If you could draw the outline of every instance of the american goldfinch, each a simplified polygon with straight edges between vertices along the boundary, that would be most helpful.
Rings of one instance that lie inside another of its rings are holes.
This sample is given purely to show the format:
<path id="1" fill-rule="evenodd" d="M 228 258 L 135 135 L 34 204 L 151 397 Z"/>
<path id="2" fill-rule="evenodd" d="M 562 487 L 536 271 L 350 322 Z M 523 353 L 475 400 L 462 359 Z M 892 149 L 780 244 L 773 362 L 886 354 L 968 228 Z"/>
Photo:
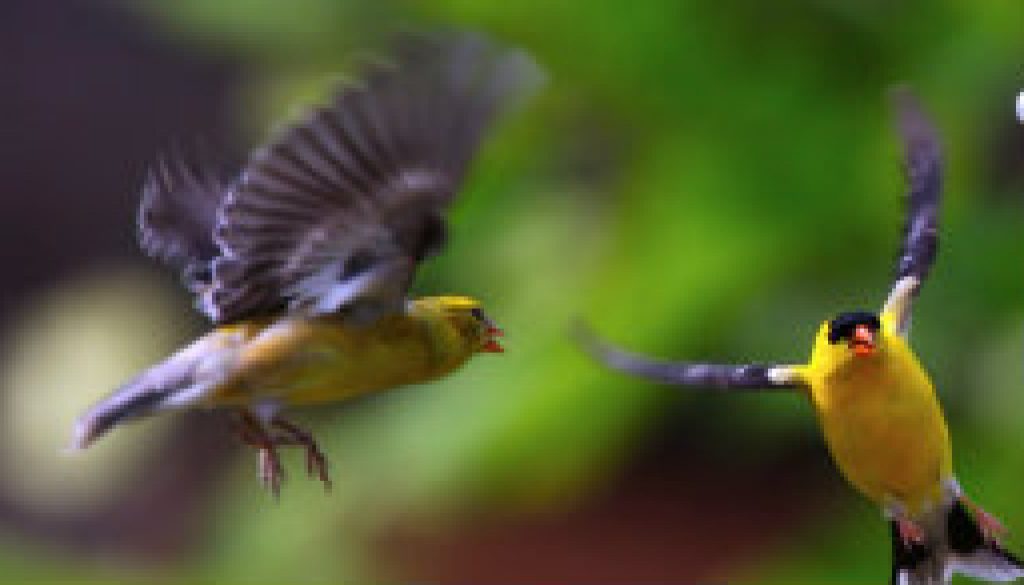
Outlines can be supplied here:
<path id="1" fill-rule="evenodd" d="M 616 349 L 581 330 L 581 342 L 592 355 L 614 369 L 667 384 L 719 390 L 794 390 L 802 392 L 813 404 L 829 450 L 840 471 L 857 490 L 879 505 L 891 524 L 893 551 L 892 581 L 901 584 L 947 583 L 954 571 L 981 579 L 1004 581 L 1024 576 L 1024 563 L 1000 545 L 1001 524 L 966 498 L 953 470 L 949 433 L 932 382 L 907 343 L 912 304 L 936 257 L 943 157 L 932 125 L 906 89 L 894 93 L 898 124 L 904 145 L 909 192 L 906 198 L 907 215 L 895 283 L 881 311 L 849 311 L 821 323 L 807 365 L 756 364 L 732 365 L 657 361 Z"/>
<path id="2" fill-rule="evenodd" d="M 537 84 L 540 71 L 522 51 L 499 49 L 476 35 L 407 38 L 399 44 L 393 61 L 366 64 L 359 82 L 343 85 L 331 99 L 254 151 L 233 182 L 221 182 L 211 172 L 194 170 L 182 162 L 161 163 L 145 183 L 138 219 L 141 246 L 149 254 L 182 271 L 201 311 L 214 323 L 212 331 L 136 377 L 84 413 L 75 424 L 72 446 L 83 449 L 119 423 L 164 411 L 225 406 L 236 411 L 239 438 L 259 451 L 261 481 L 277 496 L 284 473 L 278 457 L 278 446 L 294 445 L 306 449 L 308 471 L 329 486 L 326 460 L 311 435 L 278 415 L 283 407 L 330 402 L 446 376 L 480 352 L 501 352 L 500 331 L 475 299 L 463 296 L 406 297 L 418 264 L 444 247 L 447 232 L 445 214 L 486 131 L 504 111 Z"/>

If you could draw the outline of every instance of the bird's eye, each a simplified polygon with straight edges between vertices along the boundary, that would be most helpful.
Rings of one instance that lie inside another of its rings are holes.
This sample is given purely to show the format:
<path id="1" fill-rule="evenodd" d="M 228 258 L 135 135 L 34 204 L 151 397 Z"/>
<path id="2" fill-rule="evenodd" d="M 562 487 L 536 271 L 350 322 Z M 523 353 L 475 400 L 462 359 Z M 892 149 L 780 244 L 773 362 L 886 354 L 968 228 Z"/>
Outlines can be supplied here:
<path id="1" fill-rule="evenodd" d="M 478 307 L 471 310 L 471 315 L 476 319 L 482 322 L 486 321 L 486 318 L 481 308 Z"/>

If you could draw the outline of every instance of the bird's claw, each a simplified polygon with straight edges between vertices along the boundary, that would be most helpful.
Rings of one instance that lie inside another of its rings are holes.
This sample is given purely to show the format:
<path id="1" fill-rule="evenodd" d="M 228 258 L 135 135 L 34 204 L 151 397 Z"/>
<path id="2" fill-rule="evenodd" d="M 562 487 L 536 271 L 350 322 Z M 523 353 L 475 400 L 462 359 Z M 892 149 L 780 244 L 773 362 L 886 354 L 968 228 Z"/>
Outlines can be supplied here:
<path id="1" fill-rule="evenodd" d="M 327 462 L 326 458 L 315 443 L 306 446 L 306 454 L 307 472 L 310 477 L 316 477 L 321 481 L 324 486 L 325 490 L 330 491 L 332 484 L 329 475 Z"/>
<path id="2" fill-rule="evenodd" d="M 259 448 L 259 471 L 261 483 L 273 496 L 275 500 L 279 500 L 281 486 L 285 478 L 285 472 L 276 449 L 269 444 Z"/>
<path id="3" fill-rule="evenodd" d="M 247 412 L 242 411 L 235 431 L 243 444 L 257 448 L 259 453 L 259 476 L 262 484 L 277 500 L 286 475 L 277 450 L 281 446 L 300 446 L 305 449 L 306 465 L 308 476 L 319 478 L 328 492 L 331 487 L 331 481 L 329 476 L 327 460 L 311 434 L 288 422 L 276 417 L 270 421 L 270 426 L 283 432 L 279 435 L 271 434 L 257 419 Z"/>
<path id="4" fill-rule="evenodd" d="M 317 477 L 322 483 L 326 491 L 330 491 L 332 484 L 329 476 L 327 459 L 310 433 L 280 418 L 275 418 L 272 422 L 273 426 L 283 431 L 285 435 L 279 439 L 281 444 L 302 446 L 305 450 L 307 474 L 311 477 Z"/>
<path id="5" fill-rule="evenodd" d="M 924 531 L 919 525 L 912 521 L 907 519 L 897 519 L 897 525 L 900 537 L 904 544 L 909 547 L 916 545 L 924 545 L 926 537 Z"/>

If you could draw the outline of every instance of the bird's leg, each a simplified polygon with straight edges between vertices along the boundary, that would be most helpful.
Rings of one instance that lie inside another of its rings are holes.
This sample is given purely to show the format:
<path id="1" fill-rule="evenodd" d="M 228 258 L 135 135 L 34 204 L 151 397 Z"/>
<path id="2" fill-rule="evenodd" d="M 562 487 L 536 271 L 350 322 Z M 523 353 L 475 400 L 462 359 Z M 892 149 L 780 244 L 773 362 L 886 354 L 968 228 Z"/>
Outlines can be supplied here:
<path id="1" fill-rule="evenodd" d="M 263 425 L 248 410 L 240 410 L 235 429 L 237 435 L 242 443 L 258 449 L 259 455 L 259 470 L 261 482 L 272 494 L 275 499 L 279 499 L 281 485 L 285 477 L 285 473 L 276 449 L 278 441 L 268 433 Z"/>
<path id="2" fill-rule="evenodd" d="M 886 518 L 894 523 L 900 539 L 907 548 L 911 548 L 915 546 L 923 546 L 926 541 L 926 534 L 924 530 L 920 525 L 909 518 L 905 506 L 897 500 L 891 499 L 884 505 L 884 513 Z"/>
<path id="3" fill-rule="evenodd" d="M 984 510 L 965 496 L 961 494 L 961 499 L 973 515 L 984 537 L 991 542 L 998 542 L 1000 538 L 1006 535 L 1007 530 L 1003 524 L 993 515 Z"/>
<path id="4" fill-rule="evenodd" d="M 283 419 L 275 416 L 270 423 L 273 427 L 284 432 L 284 435 L 275 438 L 276 443 L 282 445 L 287 444 L 305 447 L 307 472 L 311 477 L 315 474 L 323 484 L 326 490 L 330 491 L 331 485 L 327 461 L 312 435 L 306 431 Z"/>
<path id="5" fill-rule="evenodd" d="M 897 527 L 901 539 L 908 548 L 914 545 L 924 545 L 926 537 L 924 530 L 916 523 L 904 517 L 896 518 Z"/>

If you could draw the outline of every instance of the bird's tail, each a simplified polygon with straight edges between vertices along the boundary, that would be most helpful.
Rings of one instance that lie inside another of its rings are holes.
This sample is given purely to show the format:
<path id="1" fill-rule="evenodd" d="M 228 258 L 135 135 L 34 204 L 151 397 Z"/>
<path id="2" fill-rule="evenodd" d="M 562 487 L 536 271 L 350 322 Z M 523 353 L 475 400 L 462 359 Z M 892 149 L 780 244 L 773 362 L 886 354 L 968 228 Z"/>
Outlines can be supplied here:
<path id="1" fill-rule="evenodd" d="M 985 535 L 962 498 L 956 498 L 948 509 L 943 518 L 938 518 L 929 526 L 925 525 L 926 537 L 924 544 L 908 544 L 902 539 L 896 522 L 891 522 L 893 555 L 892 585 L 938 585 L 947 583 L 955 573 L 990 582 L 1008 582 L 1024 576 L 1024 562 Z"/>
<path id="2" fill-rule="evenodd" d="M 154 366 L 95 404 L 76 421 L 70 449 L 84 449 L 116 425 L 129 420 L 140 418 L 165 410 L 184 407 L 202 400 L 206 395 L 206 391 L 215 385 L 208 374 L 203 380 L 197 379 L 197 369 L 210 349 L 206 338 L 201 338 L 197 342 L 174 355 L 162 363 Z"/>
<path id="3" fill-rule="evenodd" d="M 143 417 L 158 411 L 173 390 L 166 388 L 154 387 L 147 383 L 147 376 L 143 375 L 121 387 L 94 405 L 86 412 L 78 418 L 75 424 L 71 445 L 71 449 L 84 449 L 116 425 L 129 420 Z"/>

